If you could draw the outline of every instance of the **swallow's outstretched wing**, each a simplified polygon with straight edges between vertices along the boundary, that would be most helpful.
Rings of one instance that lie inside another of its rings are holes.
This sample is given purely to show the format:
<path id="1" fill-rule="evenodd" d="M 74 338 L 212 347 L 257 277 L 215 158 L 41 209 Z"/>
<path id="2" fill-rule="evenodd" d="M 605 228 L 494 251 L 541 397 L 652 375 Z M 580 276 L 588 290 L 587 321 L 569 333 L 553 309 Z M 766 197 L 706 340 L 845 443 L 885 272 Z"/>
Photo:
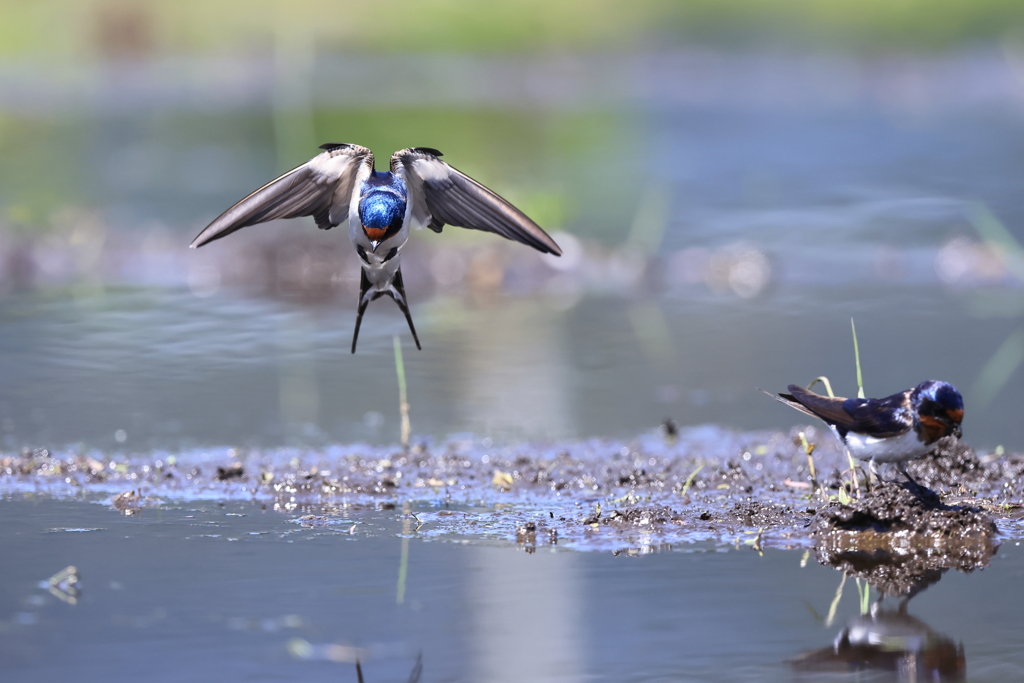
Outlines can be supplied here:
<path id="1" fill-rule="evenodd" d="M 328 229 L 347 220 L 352 191 L 361 172 L 368 174 L 373 168 L 373 155 L 367 147 L 342 143 L 329 143 L 320 147 L 325 151 L 304 164 L 288 172 L 252 193 L 231 207 L 211 223 L 193 240 L 191 247 L 195 248 L 225 236 L 241 228 L 275 219 L 313 216 L 319 228 Z"/>
<path id="2" fill-rule="evenodd" d="M 822 396 L 797 385 L 788 385 L 789 394 L 779 394 L 773 398 L 808 415 L 818 418 L 835 427 L 842 436 L 851 431 L 879 438 L 884 438 L 901 434 L 913 426 L 908 392 L 904 392 L 882 399 L 866 399 Z"/>
<path id="3" fill-rule="evenodd" d="M 394 153 L 391 159 L 391 171 L 406 182 L 409 200 L 412 204 L 412 218 L 421 225 L 440 233 L 445 224 L 495 233 L 507 238 L 530 246 L 544 253 L 561 254 L 561 249 L 546 232 L 512 204 L 486 187 L 440 159 L 441 152 L 430 148 L 408 148 Z"/>

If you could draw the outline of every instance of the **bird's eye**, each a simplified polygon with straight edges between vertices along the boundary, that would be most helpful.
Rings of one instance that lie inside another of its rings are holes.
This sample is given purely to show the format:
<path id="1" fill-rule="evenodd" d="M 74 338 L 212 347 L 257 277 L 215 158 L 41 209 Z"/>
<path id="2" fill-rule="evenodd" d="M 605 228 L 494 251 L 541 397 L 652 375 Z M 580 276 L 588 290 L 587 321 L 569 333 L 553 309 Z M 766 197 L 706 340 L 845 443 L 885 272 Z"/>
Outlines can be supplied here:
<path id="1" fill-rule="evenodd" d="M 382 261 L 382 263 L 386 262 L 390 260 L 398 254 L 398 248 L 394 247 L 388 252 Z"/>
<path id="2" fill-rule="evenodd" d="M 362 261 L 368 265 L 370 264 L 367 253 L 361 245 L 357 245 L 356 248 L 358 254 Z"/>

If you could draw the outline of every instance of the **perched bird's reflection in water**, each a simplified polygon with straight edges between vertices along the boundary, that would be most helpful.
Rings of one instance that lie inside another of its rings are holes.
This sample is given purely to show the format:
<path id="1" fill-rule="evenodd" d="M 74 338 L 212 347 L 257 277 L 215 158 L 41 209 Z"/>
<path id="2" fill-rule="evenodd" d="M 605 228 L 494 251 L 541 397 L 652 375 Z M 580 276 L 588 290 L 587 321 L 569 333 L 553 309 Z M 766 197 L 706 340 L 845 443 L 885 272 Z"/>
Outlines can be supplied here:
<path id="1" fill-rule="evenodd" d="M 836 637 L 832 646 L 803 653 L 790 662 L 796 671 L 810 673 L 831 672 L 890 671 L 896 681 L 952 681 L 963 680 L 966 674 L 966 660 L 963 645 L 944 635 L 936 632 L 919 619 L 908 613 L 907 606 L 910 598 L 901 599 L 893 606 L 883 604 L 884 597 L 873 603 L 867 613 L 851 618 Z"/>
<path id="2" fill-rule="evenodd" d="M 815 553 L 819 563 L 839 570 L 843 577 L 824 624 L 830 627 L 848 578 L 855 578 L 860 594 L 859 616 L 852 617 L 834 639 L 832 646 L 803 653 L 789 662 L 797 672 L 889 672 L 891 679 L 903 681 L 962 681 L 966 675 L 966 658 L 963 646 L 908 613 L 908 602 L 933 586 L 951 569 L 966 573 L 988 566 L 1000 546 L 994 521 L 978 507 L 944 504 L 934 492 L 925 494 L 908 484 L 900 487 L 886 486 L 845 507 L 861 519 L 834 518 L 817 529 Z M 871 604 L 871 591 L 883 597 Z"/>
<path id="3" fill-rule="evenodd" d="M 419 683 L 422 673 L 422 651 L 418 656 L 407 683 Z M 355 663 L 358 683 L 365 683 L 360 661 L 357 657 Z"/>

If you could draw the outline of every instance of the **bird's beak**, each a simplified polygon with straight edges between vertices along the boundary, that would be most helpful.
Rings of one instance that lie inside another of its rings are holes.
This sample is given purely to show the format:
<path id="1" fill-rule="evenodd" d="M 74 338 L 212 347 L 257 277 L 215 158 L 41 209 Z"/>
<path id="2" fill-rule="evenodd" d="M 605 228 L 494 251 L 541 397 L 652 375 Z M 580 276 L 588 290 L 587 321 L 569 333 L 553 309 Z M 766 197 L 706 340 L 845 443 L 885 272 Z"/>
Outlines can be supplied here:
<path id="1" fill-rule="evenodd" d="M 960 439 L 962 435 L 962 430 L 960 424 L 955 424 L 953 427 L 953 431 L 952 433 L 955 438 Z"/>
<path id="2" fill-rule="evenodd" d="M 382 242 L 376 241 L 371 241 L 371 252 L 375 254 L 376 250 L 381 243 Z"/>

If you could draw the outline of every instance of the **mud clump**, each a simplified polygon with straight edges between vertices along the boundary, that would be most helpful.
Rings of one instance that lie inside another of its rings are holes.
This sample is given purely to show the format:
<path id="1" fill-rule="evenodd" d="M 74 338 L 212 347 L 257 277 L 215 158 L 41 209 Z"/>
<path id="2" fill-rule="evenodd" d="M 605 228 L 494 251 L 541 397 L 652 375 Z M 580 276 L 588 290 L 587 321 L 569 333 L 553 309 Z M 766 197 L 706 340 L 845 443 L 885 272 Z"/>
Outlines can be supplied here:
<path id="1" fill-rule="evenodd" d="M 846 505 L 832 503 L 819 512 L 816 530 L 843 530 L 863 532 L 896 532 L 905 531 L 928 535 L 995 535 L 996 527 L 990 517 L 978 508 L 958 505 L 945 505 L 934 492 L 908 482 L 904 484 L 883 484 Z"/>
<path id="2" fill-rule="evenodd" d="M 885 595 L 911 596 L 939 580 L 946 570 L 953 569 L 967 572 L 986 566 L 998 547 L 997 528 L 990 516 L 978 508 L 965 505 L 945 505 L 932 491 L 908 483 L 882 485 L 848 505 L 833 504 L 820 511 L 816 518 L 813 531 L 818 561 L 869 581 Z"/>
<path id="3" fill-rule="evenodd" d="M 139 513 L 141 508 L 141 497 L 135 489 L 130 491 L 126 491 L 112 498 L 111 503 L 112 507 L 127 516 Z"/>
<path id="4" fill-rule="evenodd" d="M 806 513 L 797 512 L 792 506 L 756 501 L 741 503 L 735 503 L 733 508 L 726 516 L 739 525 L 748 527 L 765 528 L 772 528 L 786 526 L 793 526 L 802 524 Z"/>
<path id="5" fill-rule="evenodd" d="M 952 437 L 947 437 L 938 442 L 932 457 L 921 458 L 907 463 L 907 470 L 918 481 L 930 487 L 941 486 L 951 487 L 960 486 L 974 487 L 992 477 L 987 476 L 983 465 L 972 447 Z"/>
<path id="6" fill-rule="evenodd" d="M 679 525 L 686 524 L 686 519 L 670 507 L 662 505 L 633 506 L 624 510 L 613 510 L 607 514 L 597 513 L 584 519 L 582 525 L 606 524 L 621 528 L 628 527 L 641 527 L 655 525 L 675 524 Z"/>
<path id="7" fill-rule="evenodd" d="M 218 481 L 227 481 L 233 479 L 240 479 L 244 477 L 245 471 L 241 463 L 236 462 L 224 467 L 217 467 L 215 479 Z"/>

